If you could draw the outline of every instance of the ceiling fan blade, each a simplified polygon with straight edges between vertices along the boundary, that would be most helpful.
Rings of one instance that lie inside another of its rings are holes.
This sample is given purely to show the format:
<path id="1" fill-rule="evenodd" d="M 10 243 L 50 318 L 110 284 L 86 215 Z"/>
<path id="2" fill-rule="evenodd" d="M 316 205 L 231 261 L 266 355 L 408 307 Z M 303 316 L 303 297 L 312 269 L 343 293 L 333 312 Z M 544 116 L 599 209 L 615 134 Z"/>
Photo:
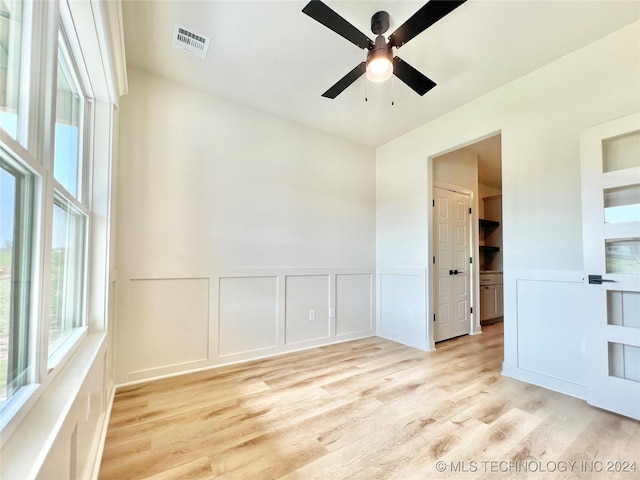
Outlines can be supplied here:
<path id="1" fill-rule="evenodd" d="M 341 79 L 329 89 L 321 95 L 324 97 L 334 99 L 343 91 L 365 73 L 366 69 L 366 62 L 362 62 L 352 70 Z"/>
<path id="2" fill-rule="evenodd" d="M 393 73 L 408 86 L 421 96 L 423 95 L 431 89 L 436 86 L 436 83 L 421 73 L 413 67 L 398 57 L 397 56 L 393 58 Z"/>
<path id="3" fill-rule="evenodd" d="M 322 2 L 318 0 L 311 0 L 301 11 L 362 49 L 368 49 L 374 46 L 371 39 Z"/>
<path id="4" fill-rule="evenodd" d="M 442 18 L 467 1 L 465 0 L 430 0 L 412 16 L 389 36 L 389 44 L 394 47 L 399 48 Z"/>

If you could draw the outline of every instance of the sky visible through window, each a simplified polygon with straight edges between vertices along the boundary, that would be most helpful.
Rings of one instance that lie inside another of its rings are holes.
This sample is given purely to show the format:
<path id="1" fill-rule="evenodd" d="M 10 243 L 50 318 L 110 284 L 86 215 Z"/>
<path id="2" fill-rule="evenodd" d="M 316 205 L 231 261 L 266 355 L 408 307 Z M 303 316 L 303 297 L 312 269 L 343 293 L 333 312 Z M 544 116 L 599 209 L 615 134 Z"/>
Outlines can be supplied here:
<path id="1" fill-rule="evenodd" d="M 13 231 L 14 201 L 15 193 L 14 178 L 2 170 L 2 175 L 0 178 L 0 249 L 8 248 L 12 244 L 13 238 Z M 0 111 L 0 126 L 14 137 L 17 123 L 17 114 L 11 114 L 7 112 Z"/>
<path id="2" fill-rule="evenodd" d="M 1 206 L 0 237 L 0 249 L 8 248 L 11 244 L 13 238 L 14 214 L 15 202 L 14 204 L 15 192 L 15 178 L 3 169 L 0 169 L 0 202 Z"/>

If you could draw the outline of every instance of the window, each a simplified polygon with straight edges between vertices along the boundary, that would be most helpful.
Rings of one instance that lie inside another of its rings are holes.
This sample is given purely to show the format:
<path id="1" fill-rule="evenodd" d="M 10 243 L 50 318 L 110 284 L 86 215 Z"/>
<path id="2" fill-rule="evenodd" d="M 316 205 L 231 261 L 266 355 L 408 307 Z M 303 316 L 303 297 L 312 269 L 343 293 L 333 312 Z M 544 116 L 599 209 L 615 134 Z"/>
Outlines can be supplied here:
<path id="1" fill-rule="evenodd" d="M 74 431 L 65 428 L 71 424 L 88 439 L 98 433 L 104 412 L 92 405 L 79 419 L 75 406 L 98 395 L 104 402 L 112 386 L 113 375 L 108 366 L 113 337 L 108 335 L 113 305 L 110 255 L 112 244 L 112 198 L 115 103 L 126 84 L 121 38 L 120 5 L 114 2 L 92 2 L 69 0 L 0 0 L 0 435 L 1 477 L 22 478 L 58 473 L 81 477 L 91 476 L 92 462 L 74 462 L 59 462 L 56 444 L 76 444 Z M 87 379 L 102 375 L 105 382 L 90 382 L 86 391 Z"/>
<path id="2" fill-rule="evenodd" d="M 82 212 L 60 196 L 56 195 L 53 207 L 50 296 L 49 325 L 49 357 L 53 355 L 76 330 L 84 325 L 83 318 L 84 298 L 86 218 Z"/>
<path id="3" fill-rule="evenodd" d="M 82 186 L 83 164 L 82 143 L 84 110 L 86 99 L 81 89 L 63 37 L 60 35 L 57 64 L 57 73 L 54 162 L 53 166 L 54 180 L 51 256 L 51 273 L 49 299 L 49 318 L 48 355 L 50 360 L 57 355 L 68 339 L 72 338 L 74 333 L 85 326 L 84 304 L 85 284 L 85 256 L 87 237 L 88 212 L 82 204 Z"/>
<path id="4" fill-rule="evenodd" d="M 12 138 L 17 138 L 19 104 L 21 59 L 23 3 L 17 0 L 0 0 L 0 125 Z"/>
<path id="5" fill-rule="evenodd" d="M 79 47 L 66 10 L 56 3 L 18 0 L 0 0 L 0 152 L 0 428 L 4 428 L 32 393 L 57 374 L 57 368 L 80 341 L 87 329 L 87 289 L 90 222 L 89 193 L 84 181 L 91 164 L 89 143 L 92 125 L 88 120 L 91 116 L 90 87 L 81 56 L 75 54 Z M 38 102 L 26 108 L 27 92 L 38 92 L 31 97 Z M 57 38 L 57 48 L 44 48 Z"/>
<path id="6" fill-rule="evenodd" d="M 64 48 L 59 48 L 58 53 L 55 133 L 54 178 L 75 198 L 80 198 L 79 183 L 81 172 L 81 125 L 83 114 L 84 99 L 66 53 Z M 59 42 L 64 45 L 62 37 Z"/>
<path id="7" fill-rule="evenodd" d="M 30 348 L 30 312 L 32 241 L 33 224 L 34 176 L 19 165 L 4 149 L 0 149 L 0 214 L 1 218 L 0 225 L 0 409 L 22 387 L 31 381 Z"/>

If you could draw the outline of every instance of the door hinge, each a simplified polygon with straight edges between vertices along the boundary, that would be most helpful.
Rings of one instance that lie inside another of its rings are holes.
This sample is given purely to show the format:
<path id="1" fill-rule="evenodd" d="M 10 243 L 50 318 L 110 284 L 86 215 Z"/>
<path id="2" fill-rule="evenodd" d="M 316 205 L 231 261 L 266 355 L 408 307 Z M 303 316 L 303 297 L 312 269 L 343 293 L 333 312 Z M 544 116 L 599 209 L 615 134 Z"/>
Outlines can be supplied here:
<path id="1" fill-rule="evenodd" d="M 469 214 L 473 213 L 472 212 L 472 208 L 470 206 L 469 208 Z"/>
<path id="2" fill-rule="evenodd" d="M 470 257 L 470 264 L 472 264 L 472 257 Z"/>
<path id="3" fill-rule="evenodd" d="M 470 307 L 470 313 L 473 314 L 473 307 Z"/>
<path id="4" fill-rule="evenodd" d="M 432 206 L 435 207 L 435 199 L 433 199 L 432 202 Z"/>
<path id="5" fill-rule="evenodd" d="M 433 322 L 437 321 L 436 320 L 436 315 L 434 312 L 433 317 Z"/>
<path id="6" fill-rule="evenodd" d="M 432 261 L 434 265 L 436 262 L 436 258 L 437 257 L 433 256 L 433 260 Z"/>

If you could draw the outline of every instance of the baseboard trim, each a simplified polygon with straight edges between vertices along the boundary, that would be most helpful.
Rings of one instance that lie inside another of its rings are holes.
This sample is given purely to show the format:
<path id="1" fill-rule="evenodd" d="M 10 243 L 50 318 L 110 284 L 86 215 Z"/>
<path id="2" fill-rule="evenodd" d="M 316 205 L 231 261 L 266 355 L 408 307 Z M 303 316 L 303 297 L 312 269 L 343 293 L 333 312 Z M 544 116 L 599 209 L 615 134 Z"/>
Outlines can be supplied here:
<path id="1" fill-rule="evenodd" d="M 501 373 L 505 376 L 550 390 L 586 401 L 587 391 L 586 386 L 573 383 L 563 380 L 536 373 L 521 369 L 511 369 L 503 362 Z"/>

